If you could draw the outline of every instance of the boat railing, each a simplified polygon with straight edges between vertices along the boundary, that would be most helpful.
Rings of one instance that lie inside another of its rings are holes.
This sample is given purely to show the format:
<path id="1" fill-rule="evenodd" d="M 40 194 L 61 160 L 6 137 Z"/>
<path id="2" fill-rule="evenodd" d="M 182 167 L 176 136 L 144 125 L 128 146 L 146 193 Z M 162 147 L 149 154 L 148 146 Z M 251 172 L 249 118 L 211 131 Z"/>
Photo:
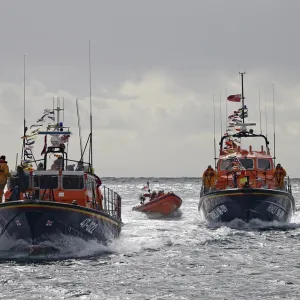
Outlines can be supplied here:
<path id="1" fill-rule="evenodd" d="M 289 176 L 285 179 L 285 183 L 284 187 L 285 185 L 285 189 L 288 193 L 292 194 L 292 191 L 291 184 Z"/>
<path id="2" fill-rule="evenodd" d="M 207 189 L 206 190 L 204 185 L 203 182 L 201 187 L 200 194 L 201 197 L 206 194 L 217 191 L 217 188 L 215 186 Z"/>
<path id="3" fill-rule="evenodd" d="M 247 172 L 250 172 L 253 177 L 245 175 L 240 176 L 239 171 L 236 172 L 230 171 L 226 174 L 226 177 L 222 180 L 225 180 L 224 183 L 226 187 L 225 189 L 239 188 L 243 187 L 243 184 L 238 179 L 245 178 L 247 182 L 249 182 L 250 186 L 248 187 L 257 188 L 269 189 L 270 187 L 267 181 L 271 179 L 267 177 L 267 173 L 263 171 L 263 176 L 261 176 L 260 171 L 256 170 L 247 170 Z M 218 187 L 218 180 L 220 180 L 221 179 L 217 179 L 217 183 L 214 187 L 208 188 L 206 189 L 203 180 L 202 183 L 200 192 L 200 196 L 202 196 L 211 192 L 224 189 L 223 185 Z M 289 177 L 284 178 L 284 187 L 280 190 L 284 190 L 289 193 L 292 194 L 291 182 Z M 236 177 L 234 177 L 234 173 L 238 173 Z"/>
<path id="4" fill-rule="evenodd" d="M 200 196 L 202 196 L 212 191 L 209 187 L 209 189 L 205 189 L 204 181 L 202 179 L 202 183 L 200 192 Z"/>
<path id="5" fill-rule="evenodd" d="M 115 192 L 109 188 L 105 186 L 103 186 L 103 201 L 102 205 L 103 207 L 103 211 L 104 211 L 111 216 L 121 220 L 121 199 L 120 195 Z"/>
<path id="6" fill-rule="evenodd" d="M 200 196 L 203 196 L 205 194 L 204 191 L 204 186 L 203 182 L 201 188 L 200 192 Z"/>
<path id="7" fill-rule="evenodd" d="M 231 186 L 231 185 L 237 189 L 240 184 L 239 185 L 239 180 L 243 178 L 246 178 L 249 183 L 252 182 L 252 186 L 255 187 L 266 188 L 268 185 L 268 181 L 271 179 L 266 176 L 269 174 L 265 171 L 253 169 L 246 169 L 248 170 L 244 170 L 245 174 L 241 174 L 241 170 L 235 171 L 228 171 L 226 174 L 226 184 L 227 186 Z M 236 173 L 236 177 L 234 176 Z"/>

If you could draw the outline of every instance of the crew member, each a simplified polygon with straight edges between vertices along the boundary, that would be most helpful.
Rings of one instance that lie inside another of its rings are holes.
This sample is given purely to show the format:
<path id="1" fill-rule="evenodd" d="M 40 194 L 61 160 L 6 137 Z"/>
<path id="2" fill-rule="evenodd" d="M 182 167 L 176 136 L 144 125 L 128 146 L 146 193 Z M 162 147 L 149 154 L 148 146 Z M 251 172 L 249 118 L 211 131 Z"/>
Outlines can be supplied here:
<path id="1" fill-rule="evenodd" d="M 42 162 L 40 162 L 37 167 L 37 171 L 41 171 L 44 170 L 44 167 Z"/>
<path id="2" fill-rule="evenodd" d="M 76 171 L 84 171 L 84 168 L 83 161 L 80 160 L 80 162 L 79 160 L 76 168 Z"/>
<path id="3" fill-rule="evenodd" d="M 273 178 L 275 178 L 275 187 L 278 189 L 284 189 L 284 177 L 286 176 L 286 172 L 284 168 L 280 165 L 282 164 L 277 164 L 276 168 L 275 169 Z"/>
<path id="4" fill-rule="evenodd" d="M 3 155 L 1 156 L 0 157 L 0 202 L 2 202 L 3 192 L 7 182 L 7 179 L 10 175 L 8 166 L 6 161 L 6 157 Z"/>
<path id="5" fill-rule="evenodd" d="M 157 197 L 157 192 L 155 191 L 153 191 L 150 196 L 150 201 L 153 200 Z"/>
<path id="6" fill-rule="evenodd" d="M 60 157 L 57 157 L 56 161 L 55 159 L 51 167 L 51 170 L 59 170 L 63 168 L 63 157 L 59 156 Z"/>
<path id="7" fill-rule="evenodd" d="M 210 189 L 216 188 L 215 187 L 215 185 L 217 177 L 217 172 L 209 165 L 205 171 L 204 172 L 202 178 L 204 186 L 204 192 L 206 192 Z"/>
<path id="8" fill-rule="evenodd" d="M 20 200 L 20 193 L 26 193 L 26 192 L 29 188 L 29 178 L 28 174 L 25 173 L 23 168 L 22 166 L 18 166 L 17 169 L 17 174 L 13 176 L 15 180 L 16 184 L 14 188 L 13 189 L 12 194 L 10 200 L 16 201 L 14 200 Z"/>
<path id="9" fill-rule="evenodd" d="M 100 178 L 99 179 L 99 175 L 98 177 L 94 172 L 93 175 L 95 177 L 97 189 L 98 188 L 102 185 L 102 182 Z"/>

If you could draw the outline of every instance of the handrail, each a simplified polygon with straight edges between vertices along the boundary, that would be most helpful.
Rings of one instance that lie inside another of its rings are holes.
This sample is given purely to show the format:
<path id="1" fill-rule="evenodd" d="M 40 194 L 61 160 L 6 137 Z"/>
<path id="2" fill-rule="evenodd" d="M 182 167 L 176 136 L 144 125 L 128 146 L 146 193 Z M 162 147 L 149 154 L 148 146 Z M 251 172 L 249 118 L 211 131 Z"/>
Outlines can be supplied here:
<path id="1" fill-rule="evenodd" d="M 110 215 L 111 216 L 121 220 L 121 199 L 120 195 L 115 192 L 109 188 L 105 186 L 103 186 L 103 211 Z"/>
<path id="2" fill-rule="evenodd" d="M 266 149 L 269 150 L 269 142 L 266 136 L 262 134 L 256 134 L 248 132 L 240 132 L 232 135 L 233 138 L 247 138 L 260 137 L 264 139 L 265 141 Z M 223 149 L 223 141 L 228 137 L 223 135 L 219 143 L 220 149 L 220 154 Z"/>
<path id="3" fill-rule="evenodd" d="M 285 189 L 288 193 L 292 194 L 292 191 L 291 184 L 289 176 L 288 175 L 287 180 L 285 183 Z"/>
<path id="4" fill-rule="evenodd" d="M 265 178 L 260 178 L 261 180 L 259 180 L 258 173 L 260 172 L 257 170 L 248 170 L 246 171 L 250 171 L 254 177 L 252 182 L 254 183 L 254 187 L 256 188 L 257 187 L 256 183 L 260 181 L 263 180 L 266 185 L 267 183 L 267 179 L 268 179 L 265 175 Z M 292 194 L 291 180 L 290 179 L 288 175 L 287 178 L 284 179 L 284 187 L 281 189 L 279 190 L 283 190 L 291 194 Z M 203 181 L 202 184 L 200 192 L 200 196 L 202 197 L 202 196 L 211 192 L 211 189 L 205 190 Z M 226 175 L 226 184 L 228 187 L 229 183 L 229 178 L 230 173 L 235 173 L 233 172 L 228 172 Z M 248 177 L 248 182 L 250 181 L 251 183 L 249 176 L 244 176 L 247 177 Z M 276 188 L 275 188 L 269 188 L 267 189 L 276 190 Z M 232 178 L 232 183 L 230 184 L 233 184 L 233 180 Z M 236 189 L 238 186 L 237 184 Z"/>

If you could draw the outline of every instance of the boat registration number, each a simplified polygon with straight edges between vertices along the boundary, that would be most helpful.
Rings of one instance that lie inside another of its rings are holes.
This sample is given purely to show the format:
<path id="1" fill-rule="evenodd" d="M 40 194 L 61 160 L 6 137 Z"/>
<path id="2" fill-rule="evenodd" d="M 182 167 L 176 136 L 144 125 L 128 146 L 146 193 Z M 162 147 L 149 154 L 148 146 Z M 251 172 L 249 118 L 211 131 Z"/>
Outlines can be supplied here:
<path id="1" fill-rule="evenodd" d="M 285 212 L 284 211 L 284 210 L 277 206 L 273 204 L 270 204 L 268 208 L 267 207 L 267 211 L 276 216 L 280 218 L 281 217 L 283 217 Z"/>
<path id="2" fill-rule="evenodd" d="M 222 215 L 226 212 L 228 211 L 225 205 L 221 205 L 217 207 L 210 212 L 209 215 L 212 219 L 216 219 Z"/>
<path id="3" fill-rule="evenodd" d="M 94 230 L 98 227 L 98 224 L 96 222 L 89 218 L 86 219 L 80 223 L 80 227 L 85 229 L 88 232 L 92 234 Z"/>

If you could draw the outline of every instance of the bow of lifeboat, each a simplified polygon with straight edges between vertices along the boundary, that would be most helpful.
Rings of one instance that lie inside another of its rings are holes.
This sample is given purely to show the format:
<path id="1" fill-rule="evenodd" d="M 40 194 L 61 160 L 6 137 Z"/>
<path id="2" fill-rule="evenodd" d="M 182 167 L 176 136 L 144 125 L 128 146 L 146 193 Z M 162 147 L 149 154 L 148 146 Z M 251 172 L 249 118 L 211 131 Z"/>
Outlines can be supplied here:
<path id="1" fill-rule="evenodd" d="M 220 190 L 210 192 L 201 196 L 198 208 L 206 220 L 216 222 L 229 222 L 235 219 L 239 219 L 248 222 L 255 219 L 268 222 L 275 221 L 284 223 L 290 221 L 295 209 L 295 202 L 293 196 L 289 193 L 285 191 L 266 189 L 249 188 L 245 189 L 239 188 L 234 189 Z"/>
<path id="2" fill-rule="evenodd" d="M 238 151 L 233 153 L 221 155 L 218 160 L 217 169 L 218 176 L 215 185 L 208 190 L 203 183 L 198 208 L 203 218 L 209 221 L 218 222 L 229 222 L 235 219 L 239 219 L 248 222 L 251 220 L 256 219 L 269 222 L 273 221 L 282 222 L 289 222 L 295 210 L 295 201 L 291 189 L 290 181 L 288 177 L 283 178 L 276 180 L 276 172 L 271 155 L 263 151 L 259 152 L 251 151 L 251 147 L 249 151 Z M 234 157 L 234 165 L 232 168 L 232 157 Z"/>
<path id="3" fill-rule="evenodd" d="M 133 210 L 141 212 L 150 213 L 158 213 L 166 216 L 171 214 L 182 206 L 182 199 L 176 195 L 172 192 L 168 192 L 170 193 L 163 194 L 153 199 L 151 199 L 147 202 L 138 206 L 133 207 Z"/>
<path id="4" fill-rule="evenodd" d="M 258 219 L 264 221 L 268 221 L 289 222 L 295 209 L 295 202 L 292 192 L 289 178 L 286 173 L 285 169 L 279 164 L 275 165 L 275 148 L 273 158 L 270 152 L 270 143 L 265 135 L 261 132 L 257 134 L 252 127 L 257 123 L 249 123 L 244 121 L 248 116 L 248 109 L 245 104 L 244 89 L 244 72 L 241 72 L 241 85 L 242 94 L 230 95 L 227 100 L 241 103 L 241 107 L 228 116 L 228 123 L 226 127 L 226 133 L 221 137 L 220 144 L 219 158 L 215 157 L 215 171 L 209 166 L 203 174 L 203 182 L 198 209 L 206 219 L 212 221 L 230 222 L 234 219 L 240 219 L 247 222 L 253 219 Z M 256 148 L 259 144 L 261 149 L 252 150 L 252 144 Z M 275 146 L 275 123 L 274 125 L 274 148 Z"/>
<path id="5" fill-rule="evenodd" d="M 68 158 L 68 147 L 64 144 L 68 143 L 72 133 L 61 118 L 64 109 L 61 105 L 61 99 L 59 96 L 53 103 L 53 109 L 45 109 L 42 117 L 32 126 L 24 128 L 22 155 L 21 161 L 15 172 L 4 172 L 5 177 L 8 181 L 8 190 L 5 195 L 5 202 L 0 204 L 0 251 L 5 244 L 10 249 L 16 249 L 23 244 L 22 250 L 42 251 L 45 245 L 49 245 L 48 250 L 59 249 L 66 250 L 70 245 L 70 241 L 79 240 L 83 241 L 92 240 L 104 244 L 119 236 L 122 224 L 121 217 L 121 198 L 117 193 L 106 187 L 101 187 L 102 183 L 100 178 L 95 174 L 92 162 L 92 126 L 89 137 L 89 162 L 84 162 L 84 155 L 88 142 L 78 161 Z M 44 136 L 44 146 L 41 153 L 42 158 L 38 159 L 33 150 L 34 140 L 40 135 Z M 50 120 L 45 129 L 42 129 L 46 119 Z M 47 136 L 50 136 L 50 145 L 47 144 Z M 77 104 L 77 113 L 79 118 L 78 102 Z M 58 105 L 54 108 L 54 102 Z"/>
<path id="6" fill-rule="evenodd" d="M 94 240 L 104 245 L 118 237 L 121 231 L 121 199 L 119 195 L 106 187 L 96 188 L 95 176 L 88 174 L 83 171 L 36 171 L 34 175 L 29 173 L 30 190 L 15 193 L 15 182 L 13 178 L 8 183 L 9 188 L 5 195 L 6 201 L 0 204 L 0 238 L 1 248 L 21 252 L 26 252 L 30 254 L 65 251 L 80 238 L 85 241 Z M 51 189 L 47 188 L 47 181 L 51 178 Z M 14 199 L 15 195 L 19 199 Z"/>

